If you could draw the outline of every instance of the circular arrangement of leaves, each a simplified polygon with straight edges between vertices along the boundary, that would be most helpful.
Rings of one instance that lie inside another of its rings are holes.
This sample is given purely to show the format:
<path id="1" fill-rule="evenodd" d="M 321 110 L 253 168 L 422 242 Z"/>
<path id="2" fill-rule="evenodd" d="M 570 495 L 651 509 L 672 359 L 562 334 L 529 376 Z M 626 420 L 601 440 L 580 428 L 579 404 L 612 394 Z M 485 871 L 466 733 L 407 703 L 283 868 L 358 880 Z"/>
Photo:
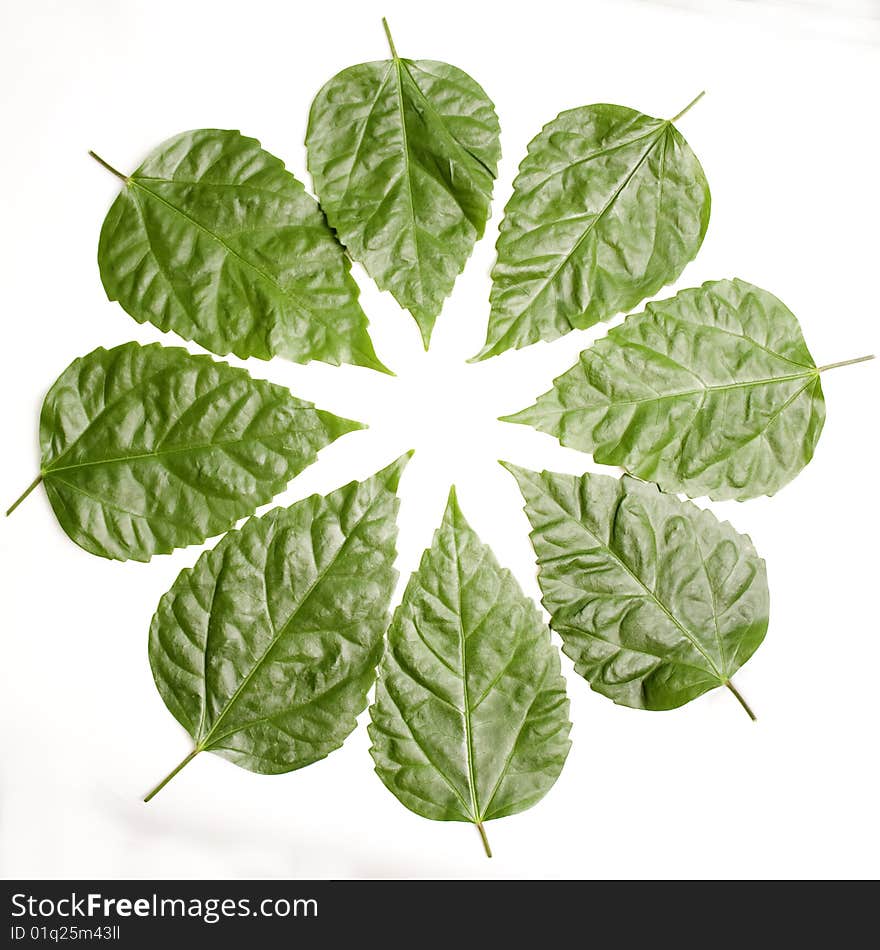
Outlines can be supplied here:
<path id="1" fill-rule="evenodd" d="M 159 694 L 195 743 L 192 752 L 147 797 L 147 801 L 200 752 L 210 750 L 255 773 L 282 773 L 305 767 L 343 745 L 375 684 L 370 730 L 376 773 L 405 806 L 429 819 L 473 822 L 490 853 L 484 822 L 519 812 L 541 799 L 563 769 L 569 746 L 568 702 L 557 649 L 540 612 L 466 522 L 453 488 L 441 523 L 392 616 L 398 487 L 408 454 L 367 479 L 236 524 L 273 498 L 331 442 L 363 425 L 332 414 L 236 367 L 174 347 L 130 343 L 75 359 L 48 391 L 40 417 L 41 473 L 7 515 L 42 481 L 62 529 L 82 548 L 101 557 L 141 561 L 225 533 L 162 597 L 150 628 L 149 657 Z M 523 494 L 546 612 L 577 672 L 600 694 L 628 707 L 666 711 L 724 685 L 755 718 L 731 678 L 761 644 L 769 623 L 766 568 L 749 538 L 678 495 L 741 500 L 777 492 L 810 461 L 825 419 L 820 373 L 793 314 L 769 292 L 735 278 L 713 281 L 648 305 L 589 347 L 535 404 L 504 420 L 532 426 L 629 474 L 572 476 L 506 465 Z M 317 202 L 277 158 L 238 132 L 203 128 L 164 142 L 130 175 L 93 156 L 124 183 L 101 230 L 98 257 L 103 288 L 135 319 L 195 342 L 217 355 L 347 363 L 390 373 L 375 353 L 348 260 L 354 259 L 414 317 L 427 350 L 437 316 L 488 221 L 500 146 L 495 106 L 471 76 L 446 63 L 400 58 L 388 33 L 392 59 L 345 68 L 320 90 L 311 108 L 306 143 Z M 485 345 L 474 361 L 560 336 L 627 312 L 678 279 L 703 242 L 710 216 L 710 191 L 701 165 L 676 126 L 694 102 L 669 121 L 599 103 L 562 112 L 529 143 L 500 226 Z"/>

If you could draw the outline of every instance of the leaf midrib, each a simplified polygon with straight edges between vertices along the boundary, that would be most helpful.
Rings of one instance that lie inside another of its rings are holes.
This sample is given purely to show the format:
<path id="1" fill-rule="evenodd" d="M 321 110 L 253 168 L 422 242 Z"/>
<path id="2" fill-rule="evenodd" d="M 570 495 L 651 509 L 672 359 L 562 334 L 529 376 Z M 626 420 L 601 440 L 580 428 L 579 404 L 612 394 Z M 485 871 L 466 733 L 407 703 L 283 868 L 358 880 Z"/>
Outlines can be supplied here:
<path id="1" fill-rule="evenodd" d="M 458 609 L 457 613 L 460 639 L 460 659 L 463 693 L 463 715 L 465 730 L 469 788 L 474 821 L 479 822 L 483 819 L 479 809 L 476 785 L 473 739 L 468 681 L 467 654 L 463 608 L 461 562 L 456 523 L 454 516 L 451 520 L 451 530 L 456 570 L 456 582 Z"/>
<path id="2" fill-rule="evenodd" d="M 299 197 L 304 190 L 302 186 L 290 192 L 279 191 L 246 182 L 219 182 L 190 180 L 135 174 L 128 179 L 137 182 L 154 182 L 158 184 L 164 184 L 223 189 L 246 190 L 276 198 L 292 198 Z"/>
<path id="3" fill-rule="evenodd" d="M 416 259 L 416 270 L 418 282 L 420 288 L 419 299 L 423 300 L 425 286 L 422 274 L 421 257 L 418 240 L 419 225 L 416 218 L 410 164 L 410 158 L 407 127 L 405 117 L 401 60 L 395 55 L 393 62 L 397 79 L 398 109 L 402 138 L 402 148 L 404 164 L 404 175 L 406 182 L 407 193 Z"/>
<path id="4" fill-rule="evenodd" d="M 183 445 L 168 449 L 131 455 L 126 455 L 88 461 L 65 466 L 49 467 L 43 470 L 43 475 L 48 476 L 58 472 L 77 470 L 97 466 L 128 462 L 165 457 L 177 454 L 194 453 L 209 449 L 251 444 L 283 438 L 290 433 L 285 431 L 251 438 L 209 442 L 191 445 Z"/>
<path id="5" fill-rule="evenodd" d="M 792 381 L 802 379 L 818 378 L 818 370 L 812 372 L 775 377 L 771 377 L 737 383 L 704 386 L 695 389 L 628 400 L 616 400 L 609 398 L 607 402 L 608 408 L 631 405 L 636 405 L 715 392 L 720 392 L 741 389 L 747 389 L 759 386 Z M 560 415 L 570 412 L 583 411 L 592 407 L 588 406 L 576 406 L 557 410 Z"/>

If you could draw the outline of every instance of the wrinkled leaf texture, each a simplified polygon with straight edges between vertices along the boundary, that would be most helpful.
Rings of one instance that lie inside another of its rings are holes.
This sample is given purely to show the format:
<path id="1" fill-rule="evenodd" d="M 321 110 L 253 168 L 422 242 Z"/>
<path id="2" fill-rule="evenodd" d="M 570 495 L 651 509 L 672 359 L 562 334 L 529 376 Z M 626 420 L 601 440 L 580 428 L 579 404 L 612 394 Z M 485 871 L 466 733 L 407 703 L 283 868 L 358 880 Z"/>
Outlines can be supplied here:
<path id="1" fill-rule="evenodd" d="M 407 808 L 429 819 L 474 822 L 482 830 L 482 822 L 520 812 L 541 800 L 560 774 L 569 749 L 568 702 L 557 651 L 534 603 L 523 594 L 510 572 L 502 568 L 463 517 L 453 489 L 441 525 L 411 579 L 389 629 L 387 650 L 380 669 L 370 731 L 375 769 L 385 785 Z"/>
<path id="2" fill-rule="evenodd" d="M 322 207 L 342 243 L 383 290 L 387 290 L 414 316 L 427 349 L 437 316 L 487 223 L 500 150 L 499 127 L 493 104 L 481 87 L 464 71 L 438 61 L 401 59 L 392 46 L 393 59 L 366 63 L 343 70 L 320 89 L 311 108 L 307 134 L 308 166 Z"/>
<path id="3" fill-rule="evenodd" d="M 109 299 L 116 300 L 139 323 L 147 322 L 198 343 L 216 354 L 267 359 L 277 355 L 302 364 L 316 359 L 334 365 L 349 363 L 388 372 L 375 355 L 348 261 L 317 204 L 279 159 L 262 149 L 259 142 L 236 131 L 205 129 L 184 132 L 163 143 L 126 179 L 122 191 L 109 210 L 101 232 L 98 255 L 101 278 Z"/>
<path id="4" fill-rule="evenodd" d="M 819 374 L 794 315 L 774 295 L 739 279 L 708 282 L 699 288 L 685 290 L 670 299 L 648 304 L 643 314 L 633 315 L 584 352 L 577 361 L 535 405 L 505 420 L 531 425 L 558 438 L 563 445 L 592 453 L 597 462 L 619 466 L 667 491 L 717 499 L 743 499 L 773 494 L 795 477 L 812 458 L 826 415 Z"/>
<path id="5" fill-rule="evenodd" d="M 100 348 L 72 363 L 51 387 L 44 401 L 40 420 L 41 474 L 51 505 L 65 533 L 85 550 L 106 558 L 144 560 L 223 532 L 285 488 L 289 480 L 315 460 L 317 452 L 343 434 L 364 426 L 318 409 L 274 384 L 253 379 L 245 370 L 160 344 L 143 346 L 132 342 L 108 350 Z"/>
<path id="6" fill-rule="evenodd" d="M 666 710 L 680 706 L 718 686 L 726 684 L 762 643 L 769 621 L 769 595 L 765 566 L 748 537 L 737 533 L 728 523 L 720 523 L 713 514 L 628 476 L 541 474 L 504 463 L 519 482 L 532 528 L 531 539 L 537 558 L 544 605 L 576 669 L 597 692 L 622 705 L 649 710 Z"/>
<path id="7" fill-rule="evenodd" d="M 678 278 L 687 263 L 697 255 L 708 226 L 711 202 L 708 184 L 698 160 L 672 122 L 654 118 L 620 105 L 598 104 L 565 111 L 547 125 L 529 144 L 500 228 L 490 301 L 491 305 L 486 344 L 473 360 L 481 360 L 543 340 L 551 342 L 574 329 L 584 329 L 630 309 Z"/>
<path id="8" fill-rule="evenodd" d="M 390 615 L 389 604 L 397 576 L 394 568 L 398 482 L 408 454 L 365 481 L 351 483 L 325 496 L 313 495 L 287 508 L 252 518 L 182 572 L 161 600 L 150 629 L 149 655 L 156 686 L 167 707 L 195 741 L 194 752 L 211 751 L 244 768 L 263 774 L 288 772 L 309 765 L 339 747 L 356 726 L 356 717 L 366 706 Z"/>

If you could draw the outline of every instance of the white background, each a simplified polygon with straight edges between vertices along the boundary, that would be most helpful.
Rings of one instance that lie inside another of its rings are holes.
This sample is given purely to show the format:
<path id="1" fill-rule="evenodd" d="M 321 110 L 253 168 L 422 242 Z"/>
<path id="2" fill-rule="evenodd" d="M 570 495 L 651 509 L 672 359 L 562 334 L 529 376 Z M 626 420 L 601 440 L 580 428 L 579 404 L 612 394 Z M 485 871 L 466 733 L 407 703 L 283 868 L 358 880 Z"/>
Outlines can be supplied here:
<path id="1" fill-rule="evenodd" d="M 395 380 L 366 370 L 250 361 L 248 369 L 372 428 L 337 441 L 276 500 L 280 504 L 368 475 L 410 447 L 417 452 L 402 483 L 399 559 L 402 586 L 438 523 L 450 482 L 456 482 L 465 514 L 532 596 L 539 594 L 517 486 L 495 459 L 574 473 L 599 466 L 528 428 L 492 421 L 531 402 L 606 326 L 473 365 L 463 363 L 483 343 L 495 230 L 529 139 L 560 110 L 600 100 L 626 104 L 660 117 L 674 114 L 704 87 L 709 93 L 679 125 L 706 169 L 713 193 L 712 220 L 703 249 L 676 286 L 737 275 L 777 293 L 798 316 L 818 364 L 880 350 L 877 302 L 880 6 L 877 2 L 504 4 L 383 2 L 62 2 L 2 0 L 0 51 L 3 360 L 0 488 L 5 509 L 38 471 L 37 418 L 42 396 L 61 370 L 77 355 L 130 340 L 180 342 L 132 320 L 103 294 L 95 259 L 99 227 L 119 183 L 85 155 L 90 148 L 129 171 L 163 138 L 192 127 L 233 128 L 257 137 L 305 181 L 304 126 L 312 95 L 338 69 L 387 55 L 379 16 L 388 15 L 401 55 L 448 60 L 474 75 L 498 105 L 504 150 L 492 222 L 438 321 L 430 354 L 423 353 L 414 321 L 355 267 L 378 354 L 399 373 Z M 107 562 L 79 550 L 58 528 L 41 489 L 0 526 L 2 617 L 0 667 L 0 874 L 6 877 L 852 877 L 880 873 L 878 734 L 878 371 L 879 362 L 834 371 L 823 378 L 829 416 L 814 461 L 775 498 L 711 506 L 752 537 L 769 566 L 773 610 L 767 640 L 735 680 L 760 717 L 753 725 L 729 693 L 718 690 L 675 712 L 649 713 L 621 708 L 592 692 L 563 659 L 570 688 L 573 748 L 558 784 L 532 811 L 487 825 L 497 857 L 487 862 L 472 826 L 429 822 L 405 810 L 372 773 L 364 720 L 343 748 L 309 769 L 279 777 L 256 776 L 208 754 L 201 755 L 148 806 L 139 799 L 191 746 L 153 687 L 146 653 L 148 624 L 158 599 L 200 550 L 185 549 L 147 564 Z"/>

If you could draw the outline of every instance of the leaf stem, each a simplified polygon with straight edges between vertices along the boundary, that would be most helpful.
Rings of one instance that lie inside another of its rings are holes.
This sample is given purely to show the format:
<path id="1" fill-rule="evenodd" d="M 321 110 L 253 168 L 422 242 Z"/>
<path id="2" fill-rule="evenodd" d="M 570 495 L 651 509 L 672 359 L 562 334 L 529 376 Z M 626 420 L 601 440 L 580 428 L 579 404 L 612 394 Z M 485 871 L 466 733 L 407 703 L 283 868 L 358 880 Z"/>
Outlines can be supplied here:
<path id="1" fill-rule="evenodd" d="M 202 749 L 196 747 L 164 778 L 146 795 L 143 801 L 148 802 L 172 780 Z"/>
<path id="2" fill-rule="evenodd" d="M 382 23 L 394 61 L 395 60 L 399 59 L 386 17 L 382 17 Z"/>
<path id="3" fill-rule="evenodd" d="M 476 822 L 476 827 L 480 835 L 485 852 L 487 857 L 491 859 L 493 855 L 489 843 L 484 827 L 481 821 Z"/>
<path id="4" fill-rule="evenodd" d="M 757 717 L 756 716 L 743 696 L 738 690 L 733 683 L 732 680 L 728 680 L 725 684 L 736 698 L 749 716 L 752 721 L 756 721 Z"/>
<path id="5" fill-rule="evenodd" d="M 41 472 L 18 498 L 8 509 L 6 512 L 7 517 L 12 514 L 15 510 L 42 481 L 43 477 Z"/>
<path id="6" fill-rule="evenodd" d="M 695 105 L 700 101 L 706 93 L 704 89 L 686 106 L 672 118 L 668 122 L 674 123 L 681 118 Z"/>
<path id="7" fill-rule="evenodd" d="M 837 368 L 872 360 L 876 357 L 872 354 L 837 362 L 818 367 L 817 372 L 821 373 L 831 369 Z"/>
<path id="8" fill-rule="evenodd" d="M 127 176 L 123 174 L 94 152 L 95 151 L 89 150 L 88 154 L 101 165 L 124 182 L 128 183 L 129 180 Z"/>

